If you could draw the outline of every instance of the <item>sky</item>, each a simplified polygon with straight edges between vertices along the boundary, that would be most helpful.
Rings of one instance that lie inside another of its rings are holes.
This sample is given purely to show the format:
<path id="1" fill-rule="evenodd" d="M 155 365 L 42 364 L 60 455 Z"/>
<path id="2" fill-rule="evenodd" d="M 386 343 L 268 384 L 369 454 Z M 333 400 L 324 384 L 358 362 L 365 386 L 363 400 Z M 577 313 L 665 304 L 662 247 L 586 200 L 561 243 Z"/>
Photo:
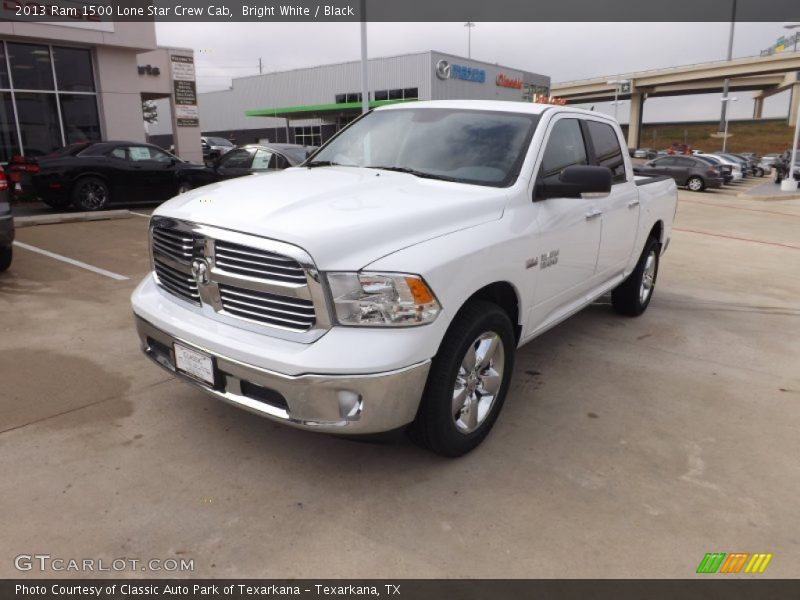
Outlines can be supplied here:
<path id="1" fill-rule="evenodd" d="M 479 23 L 471 30 L 472 58 L 547 75 L 557 82 L 726 59 L 730 23 Z M 353 23 L 157 23 L 157 33 L 159 45 L 194 48 L 199 92 L 229 88 L 232 78 L 258 74 L 260 57 L 264 73 L 360 59 L 360 24 Z M 434 49 L 466 57 L 468 49 L 468 31 L 463 23 L 368 23 L 368 55 L 372 57 L 389 56 Z M 644 122 L 706 120 L 718 118 L 720 111 L 719 94 L 650 99 L 645 103 Z M 733 57 L 753 56 L 772 45 L 779 36 L 789 32 L 779 23 L 738 23 L 735 27 Z M 786 117 L 790 93 L 785 92 L 765 100 L 763 117 Z M 738 92 L 730 110 L 730 118 L 750 118 L 753 110 L 752 92 Z M 618 106 L 620 122 L 628 121 L 629 101 Z M 615 108 L 609 103 L 595 104 L 595 110 L 613 114 Z"/>

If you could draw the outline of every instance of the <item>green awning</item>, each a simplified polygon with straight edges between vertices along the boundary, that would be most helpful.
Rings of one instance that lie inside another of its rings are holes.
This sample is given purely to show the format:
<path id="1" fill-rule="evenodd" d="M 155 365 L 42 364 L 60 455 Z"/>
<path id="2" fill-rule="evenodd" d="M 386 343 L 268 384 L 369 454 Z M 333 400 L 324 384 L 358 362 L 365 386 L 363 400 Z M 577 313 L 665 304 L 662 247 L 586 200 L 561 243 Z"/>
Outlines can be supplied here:
<path id="1" fill-rule="evenodd" d="M 346 115 L 350 115 L 361 110 L 362 106 L 362 102 L 351 102 L 349 103 L 341 103 L 310 105 L 276 108 L 254 109 L 245 111 L 245 116 L 258 117 L 299 118 L 313 118 L 334 116 L 338 114 Z M 409 99 L 405 100 L 373 100 L 369 102 L 369 109 L 392 104 L 417 101 L 416 99 Z"/>

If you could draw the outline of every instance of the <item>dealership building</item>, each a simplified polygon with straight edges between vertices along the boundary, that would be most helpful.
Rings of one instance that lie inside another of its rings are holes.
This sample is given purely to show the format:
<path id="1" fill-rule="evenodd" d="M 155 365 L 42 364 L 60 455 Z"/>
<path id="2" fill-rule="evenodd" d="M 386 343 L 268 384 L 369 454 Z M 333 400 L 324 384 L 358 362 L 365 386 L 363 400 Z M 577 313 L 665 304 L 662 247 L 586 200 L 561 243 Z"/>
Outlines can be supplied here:
<path id="1" fill-rule="evenodd" d="M 193 50 L 157 47 L 154 23 L 115 22 L 98 19 L 65 19 L 52 23 L 41 23 L 19 20 L 15 15 L 13 2 L 4 2 L 0 7 L 0 163 L 8 163 L 15 155 L 41 156 L 69 143 L 106 139 L 146 142 L 142 108 L 143 100 L 159 100 L 166 108 L 177 151 L 187 159 L 202 160 L 196 93 Z"/>
<path id="2" fill-rule="evenodd" d="M 238 144 L 261 142 L 286 142 L 317 146 L 362 112 L 361 61 L 348 62 L 282 71 L 233 79 L 231 89 L 198 94 L 200 126 L 204 135 L 224 137 Z M 374 108 L 389 103 L 444 99 L 471 99 L 533 102 L 539 96 L 548 97 L 550 90 L 550 77 L 520 69 L 433 51 L 388 57 L 373 58 L 368 61 L 369 106 Z M 159 122 L 150 126 L 151 141 L 165 147 L 172 143 L 170 109 L 165 102 L 158 102 Z"/>

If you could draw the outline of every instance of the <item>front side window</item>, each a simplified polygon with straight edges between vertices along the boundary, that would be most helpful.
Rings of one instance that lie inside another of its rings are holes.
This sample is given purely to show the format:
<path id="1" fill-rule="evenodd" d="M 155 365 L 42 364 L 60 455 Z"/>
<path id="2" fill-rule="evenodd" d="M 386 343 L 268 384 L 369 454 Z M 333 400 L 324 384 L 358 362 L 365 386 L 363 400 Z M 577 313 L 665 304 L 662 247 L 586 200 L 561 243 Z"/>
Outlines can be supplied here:
<path id="1" fill-rule="evenodd" d="M 620 183 L 626 181 L 626 173 L 624 160 L 622 150 L 616 133 L 612 126 L 608 124 L 595 121 L 586 121 L 594 149 L 598 166 L 604 166 L 608 168 L 612 171 L 612 183 Z"/>
<path id="2" fill-rule="evenodd" d="M 588 164 L 585 144 L 579 121 L 575 119 L 561 119 L 554 125 L 547 142 L 542 162 L 542 176 L 546 184 L 549 178 L 557 178 L 563 169 L 570 166 Z"/>
<path id="3" fill-rule="evenodd" d="M 220 167 L 231 168 L 249 168 L 253 158 L 249 150 L 240 149 L 231 151 L 224 155 L 220 162 Z"/>
<path id="4" fill-rule="evenodd" d="M 275 167 L 269 163 L 274 155 L 266 150 L 261 149 L 257 149 L 254 155 L 252 165 L 252 170 L 266 170 Z"/>
<path id="5" fill-rule="evenodd" d="M 376 111 L 355 122 L 333 139 L 315 155 L 311 164 L 329 162 L 334 164 L 409 172 L 418 176 L 495 187 L 507 187 L 515 181 L 534 129 L 538 121 L 538 115 L 504 112 L 431 108 L 405 108 L 393 110 Z"/>

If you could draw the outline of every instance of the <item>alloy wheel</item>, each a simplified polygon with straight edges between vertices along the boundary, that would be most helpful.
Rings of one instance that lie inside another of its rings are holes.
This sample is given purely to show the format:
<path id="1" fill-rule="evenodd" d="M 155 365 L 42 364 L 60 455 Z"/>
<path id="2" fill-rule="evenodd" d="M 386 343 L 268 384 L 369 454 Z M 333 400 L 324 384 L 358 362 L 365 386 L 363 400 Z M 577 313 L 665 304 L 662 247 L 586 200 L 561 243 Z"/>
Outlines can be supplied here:
<path id="1" fill-rule="evenodd" d="M 457 430 L 464 435 L 476 431 L 489 415 L 502 385 L 505 362 L 505 350 L 500 336 L 496 332 L 488 331 L 478 336 L 468 348 L 462 360 L 453 389 L 452 404 L 452 415 Z"/>

